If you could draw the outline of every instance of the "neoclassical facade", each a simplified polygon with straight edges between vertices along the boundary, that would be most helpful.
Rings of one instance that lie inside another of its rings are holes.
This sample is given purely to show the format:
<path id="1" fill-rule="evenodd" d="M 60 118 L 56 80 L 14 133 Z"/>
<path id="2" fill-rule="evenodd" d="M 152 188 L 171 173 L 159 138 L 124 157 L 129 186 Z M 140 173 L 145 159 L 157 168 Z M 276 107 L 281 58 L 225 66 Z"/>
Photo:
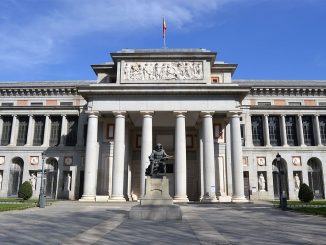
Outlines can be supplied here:
<path id="1" fill-rule="evenodd" d="M 326 157 L 326 81 L 267 81 L 233 80 L 232 76 L 238 65 L 216 61 L 216 53 L 203 49 L 126 49 L 111 54 L 112 62 L 91 66 L 98 77 L 96 81 L 55 81 L 8 83 L 0 83 L 0 197 L 16 197 L 21 182 L 30 181 L 34 190 L 33 194 L 36 199 L 39 195 L 41 180 L 41 169 L 43 161 L 46 171 L 44 184 L 47 197 L 86 201 L 121 202 L 138 200 L 145 192 L 145 170 L 149 164 L 148 157 L 156 144 L 161 143 L 167 153 L 173 157 L 167 161 L 167 175 L 170 185 L 170 194 L 176 202 L 200 201 L 205 202 L 244 202 L 255 199 L 277 199 L 281 191 L 286 193 L 289 199 L 296 200 L 300 183 L 307 183 L 313 191 L 316 198 L 325 199 Z"/>

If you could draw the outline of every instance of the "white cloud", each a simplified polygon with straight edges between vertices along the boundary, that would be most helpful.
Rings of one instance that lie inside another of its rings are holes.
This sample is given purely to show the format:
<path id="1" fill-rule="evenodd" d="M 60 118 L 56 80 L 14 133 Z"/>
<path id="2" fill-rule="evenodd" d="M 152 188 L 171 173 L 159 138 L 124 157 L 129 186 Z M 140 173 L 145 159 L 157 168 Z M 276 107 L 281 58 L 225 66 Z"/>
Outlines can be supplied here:
<path id="1" fill-rule="evenodd" d="M 3 13 L 0 14 L 0 64 L 2 67 L 23 66 L 32 66 L 39 64 L 54 62 L 59 61 L 61 46 L 76 37 L 85 37 L 93 32 L 116 33 L 128 33 L 132 34 L 136 31 L 144 31 L 158 24 L 162 21 L 162 15 L 168 19 L 168 24 L 180 28 L 196 19 L 197 21 L 208 12 L 217 10 L 227 3 L 237 1 L 246 1 L 244 0 L 164 0 L 59 0 L 53 1 L 47 6 L 45 1 L 39 6 L 40 0 L 3 0 L 0 4 L 0 8 Z"/>

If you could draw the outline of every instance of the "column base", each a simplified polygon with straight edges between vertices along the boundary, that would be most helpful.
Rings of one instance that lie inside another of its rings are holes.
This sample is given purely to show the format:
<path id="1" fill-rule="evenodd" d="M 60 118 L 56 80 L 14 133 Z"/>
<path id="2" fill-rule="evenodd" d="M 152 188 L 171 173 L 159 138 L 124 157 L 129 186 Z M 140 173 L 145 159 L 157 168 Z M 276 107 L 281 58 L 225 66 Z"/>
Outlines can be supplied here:
<path id="1" fill-rule="evenodd" d="M 227 196 L 226 195 L 222 196 L 218 196 L 218 201 L 220 202 L 224 202 L 222 203 L 226 202 L 224 203 L 228 202 L 227 203 L 231 202 L 232 199 L 231 196 Z"/>
<path id="2" fill-rule="evenodd" d="M 108 198 L 108 202 L 126 202 L 126 200 L 123 195 L 120 195 L 116 196 L 112 196 L 109 200 Z"/>
<path id="3" fill-rule="evenodd" d="M 235 203 L 243 203 L 250 202 L 243 196 L 235 196 L 233 197 L 232 198 L 232 202 Z"/>
<path id="4" fill-rule="evenodd" d="M 96 202 L 96 196 L 90 195 L 84 195 L 81 197 L 82 198 L 78 200 L 81 202 Z"/>
<path id="5" fill-rule="evenodd" d="M 175 203 L 185 203 L 189 202 L 189 200 L 187 196 L 174 196 L 173 201 Z"/>
<path id="6" fill-rule="evenodd" d="M 104 195 L 102 196 L 96 196 L 96 200 L 95 198 L 96 202 L 108 202 L 109 196 L 108 195 Z"/>
<path id="7" fill-rule="evenodd" d="M 214 203 L 218 202 L 218 201 L 215 195 L 213 196 L 204 196 L 201 200 L 202 203 Z"/>

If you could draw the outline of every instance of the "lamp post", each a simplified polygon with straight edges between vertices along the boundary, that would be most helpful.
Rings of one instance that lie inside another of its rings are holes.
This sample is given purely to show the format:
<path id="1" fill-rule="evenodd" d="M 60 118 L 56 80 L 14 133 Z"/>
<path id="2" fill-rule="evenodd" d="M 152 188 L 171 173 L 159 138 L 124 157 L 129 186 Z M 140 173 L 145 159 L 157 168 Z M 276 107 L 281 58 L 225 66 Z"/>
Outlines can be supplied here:
<path id="1" fill-rule="evenodd" d="M 278 153 L 277 152 L 276 159 L 278 169 L 279 185 L 279 196 L 280 208 L 282 208 L 282 210 L 286 210 L 287 208 L 287 198 L 285 192 L 283 195 L 282 184 L 282 178 L 281 174 L 284 174 L 284 171 L 281 171 L 281 155 Z"/>
<path id="2" fill-rule="evenodd" d="M 39 208 L 45 208 L 46 202 L 46 197 L 44 193 L 44 167 L 46 154 L 43 151 L 42 156 L 42 165 L 41 180 L 40 191 L 38 204 Z"/>

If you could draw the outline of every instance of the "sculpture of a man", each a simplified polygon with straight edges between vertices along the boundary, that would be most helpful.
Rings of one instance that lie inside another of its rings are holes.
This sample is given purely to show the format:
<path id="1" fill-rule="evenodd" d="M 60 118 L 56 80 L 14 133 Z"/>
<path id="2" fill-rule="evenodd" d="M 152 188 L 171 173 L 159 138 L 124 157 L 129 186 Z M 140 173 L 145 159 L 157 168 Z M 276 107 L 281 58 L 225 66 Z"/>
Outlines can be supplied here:
<path id="1" fill-rule="evenodd" d="M 261 173 L 259 177 L 259 181 L 258 182 L 259 186 L 259 190 L 261 191 L 265 191 L 265 184 L 266 182 L 263 174 Z"/>
<path id="2" fill-rule="evenodd" d="M 298 173 L 296 173 L 294 177 L 295 183 L 295 189 L 298 190 L 300 189 L 300 185 L 301 183 L 300 179 L 298 175 Z"/>
<path id="3" fill-rule="evenodd" d="M 2 181 L 3 179 L 2 172 L 0 172 L 0 189 L 2 189 Z"/>
<path id="4" fill-rule="evenodd" d="M 32 173 L 31 176 L 30 181 L 32 188 L 33 191 L 36 190 L 36 183 L 37 179 L 34 173 Z"/>
<path id="5" fill-rule="evenodd" d="M 66 191 L 70 191 L 71 189 L 71 174 L 69 173 L 68 172 L 66 176 L 64 190 Z"/>
<path id="6" fill-rule="evenodd" d="M 170 158 L 172 156 L 167 155 L 163 147 L 159 142 L 155 147 L 150 156 L 149 157 L 150 164 L 146 170 L 145 173 L 146 176 L 162 176 L 166 175 L 166 165 L 165 163 L 166 159 Z"/>

